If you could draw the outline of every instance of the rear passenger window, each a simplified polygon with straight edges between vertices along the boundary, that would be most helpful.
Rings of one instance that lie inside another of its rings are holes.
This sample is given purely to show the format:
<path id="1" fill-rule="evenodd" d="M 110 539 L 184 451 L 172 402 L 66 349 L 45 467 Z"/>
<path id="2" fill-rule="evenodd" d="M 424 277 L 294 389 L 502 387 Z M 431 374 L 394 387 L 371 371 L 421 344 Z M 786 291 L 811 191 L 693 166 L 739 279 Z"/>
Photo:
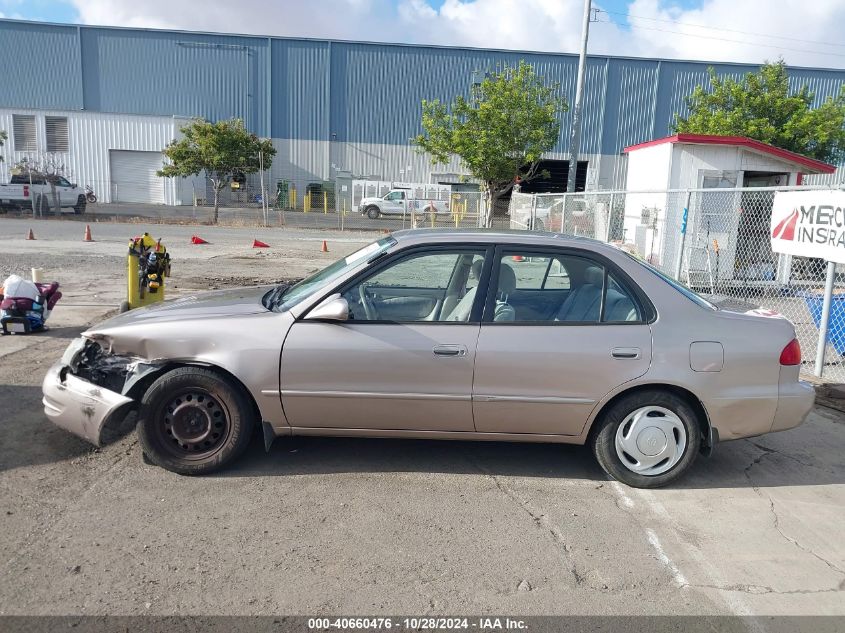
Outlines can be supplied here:
<path id="1" fill-rule="evenodd" d="M 607 286 L 605 296 L 603 322 L 639 322 L 643 320 L 636 302 L 627 290 L 618 282 L 613 274 L 609 273 L 607 276 Z"/>
<path id="2" fill-rule="evenodd" d="M 615 323 L 642 322 L 642 316 L 638 304 L 624 283 L 620 282 L 613 272 L 607 272 L 604 266 L 588 258 L 572 255 L 544 255 L 526 252 L 522 253 L 509 251 L 500 259 L 498 284 L 496 289 L 494 321 L 510 321 L 532 323 Z"/>

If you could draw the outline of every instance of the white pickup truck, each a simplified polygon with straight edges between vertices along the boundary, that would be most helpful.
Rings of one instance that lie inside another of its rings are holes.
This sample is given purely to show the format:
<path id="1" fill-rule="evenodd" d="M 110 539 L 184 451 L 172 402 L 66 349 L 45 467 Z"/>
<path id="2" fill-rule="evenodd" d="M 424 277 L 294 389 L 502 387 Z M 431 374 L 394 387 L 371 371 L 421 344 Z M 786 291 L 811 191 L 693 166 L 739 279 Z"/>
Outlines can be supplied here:
<path id="1" fill-rule="evenodd" d="M 449 202 L 441 200 L 417 199 L 411 197 L 411 190 L 395 189 L 380 197 L 366 197 L 361 200 L 358 208 L 360 213 L 371 219 L 377 219 L 382 216 L 398 216 L 409 217 L 413 214 L 449 214 Z"/>
<path id="2" fill-rule="evenodd" d="M 17 175 L 13 175 L 8 184 L 0 184 L 0 211 L 11 209 L 17 209 L 25 212 L 35 209 L 36 212 L 45 214 L 56 207 L 51 184 L 44 176 Z M 59 204 L 62 209 L 68 209 L 77 214 L 85 213 L 86 203 L 86 196 L 84 190 L 63 177 L 56 177 L 55 184 L 55 189 Z"/>

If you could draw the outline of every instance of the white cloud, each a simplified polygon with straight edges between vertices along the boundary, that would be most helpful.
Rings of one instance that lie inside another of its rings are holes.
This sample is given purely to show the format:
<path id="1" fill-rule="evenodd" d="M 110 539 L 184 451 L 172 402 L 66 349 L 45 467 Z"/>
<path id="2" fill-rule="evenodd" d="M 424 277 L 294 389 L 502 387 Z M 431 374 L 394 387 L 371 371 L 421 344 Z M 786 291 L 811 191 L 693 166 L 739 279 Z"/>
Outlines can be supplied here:
<path id="1" fill-rule="evenodd" d="M 436 10 L 425 0 L 342 0 L 240 0 L 236 2 L 216 0 L 72 0 L 83 23 L 291 36 L 422 43 L 563 52 L 577 52 L 580 40 L 582 0 L 447 0 Z M 700 8 L 686 9 L 671 0 L 632 0 L 628 6 L 630 28 L 607 22 L 610 16 L 617 22 L 623 16 L 600 14 L 601 22 L 591 24 L 590 53 L 745 62 L 757 63 L 782 56 L 789 64 L 845 68 L 845 48 L 840 37 L 845 28 L 845 1 L 835 0 L 750 2 L 746 0 L 701 0 Z M 594 0 L 594 6 L 601 7 L 601 0 Z"/>

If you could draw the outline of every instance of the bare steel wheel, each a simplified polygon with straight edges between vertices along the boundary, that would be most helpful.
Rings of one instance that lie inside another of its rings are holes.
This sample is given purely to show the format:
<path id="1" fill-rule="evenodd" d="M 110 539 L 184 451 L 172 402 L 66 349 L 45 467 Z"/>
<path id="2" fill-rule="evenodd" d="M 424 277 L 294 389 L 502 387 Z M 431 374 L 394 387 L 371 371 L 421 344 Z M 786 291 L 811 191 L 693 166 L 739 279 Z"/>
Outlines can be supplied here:
<path id="1" fill-rule="evenodd" d="M 214 471 L 236 458 L 248 445 L 254 423 L 253 405 L 241 386 L 212 370 L 198 367 L 181 367 L 173 370 L 158 378 L 150 387 L 143 397 L 139 414 L 138 432 L 143 451 L 152 463 L 181 474 L 202 474 Z"/>
<path id="2" fill-rule="evenodd" d="M 644 475 L 659 475 L 669 470 L 677 464 L 684 452 L 687 442 L 686 429 L 678 416 L 666 408 L 657 406 L 646 406 L 638 409 L 627 416 L 617 428 L 615 439 L 616 452 L 623 465 L 633 472 Z"/>
<path id="3" fill-rule="evenodd" d="M 195 389 L 188 389 L 173 398 L 165 407 L 165 411 L 160 420 L 161 427 L 158 431 L 167 436 L 165 445 L 176 455 L 189 460 L 201 459 L 217 451 L 224 444 L 230 430 L 229 415 L 223 406 L 212 396 L 203 390 Z"/>
<path id="4" fill-rule="evenodd" d="M 691 467 L 698 453 L 706 420 L 700 420 L 693 403 L 674 391 L 655 388 L 625 394 L 609 405 L 600 415 L 591 434 L 593 451 L 601 467 L 615 479 L 634 487 L 653 488 L 663 486 L 677 479 Z"/>

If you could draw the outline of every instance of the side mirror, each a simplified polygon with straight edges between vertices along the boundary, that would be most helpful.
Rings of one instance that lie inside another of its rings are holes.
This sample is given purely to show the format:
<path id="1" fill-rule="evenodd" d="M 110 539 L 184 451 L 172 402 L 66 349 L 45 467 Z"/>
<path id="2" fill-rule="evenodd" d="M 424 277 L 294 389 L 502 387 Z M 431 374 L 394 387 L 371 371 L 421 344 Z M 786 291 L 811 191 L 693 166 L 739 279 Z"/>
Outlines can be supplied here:
<path id="1" fill-rule="evenodd" d="M 329 297 L 310 312 L 304 320 L 346 321 L 349 319 L 349 306 L 347 301 L 338 294 Z"/>

